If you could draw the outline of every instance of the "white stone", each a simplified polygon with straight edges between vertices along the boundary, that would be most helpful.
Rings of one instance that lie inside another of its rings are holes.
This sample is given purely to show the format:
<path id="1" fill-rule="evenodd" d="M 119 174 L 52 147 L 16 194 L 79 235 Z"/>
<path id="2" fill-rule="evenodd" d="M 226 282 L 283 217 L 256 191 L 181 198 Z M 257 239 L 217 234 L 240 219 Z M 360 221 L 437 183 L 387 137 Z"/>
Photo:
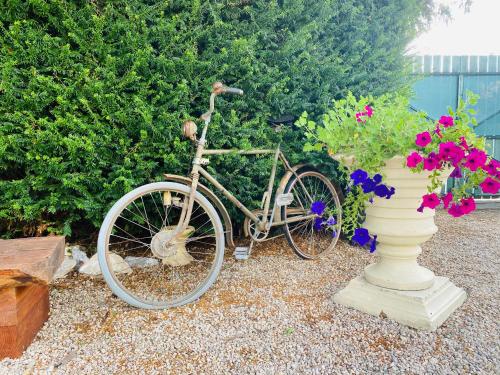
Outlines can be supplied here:
<path id="1" fill-rule="evenodd" d="M 77 265 L 78 266 L 89 261 L 89 259 L 85 252 L 79 247 L 81 246 L 73 246 L 71 249 L 71 254 L 73 259 L 76 261 Z"/>
<path id="2" fill-rule="evenodd" d="M 403 291 L 376 286 L 366 281 L 363 276 L 359 276 L 350 281 L 348 285 L 334 296 L 334 301 L 345 306 L 351 307 L 374 316 L 378 316 L 383 312 L 388 318 L 417 329 L 434 331 L 466 300 L 466 294 L 464 290 L 457 287 L 445 277 L 435 277 L 433 285 L 428 289 L 417 291 Z"/>
<path id="3" fill-rule="evenodd" d="M 114 273 L 131 273 L 132 271 L 131 267 L 124 261 L 122 257 L 118 255 L 110 252 L 108 256 L 111 264 L 111 268 Z M 97 254 L 94 254 L 87 262 L 80 267 L 79 272 L 84 274 L 91 275 L 101 275 L 101 270 L 99 265 L 98 260 Z"/>
<path id="4" fill-rule="evenodd" d="M 159 264 L 159 260 L 154 258 L 146 257 L 142 257 L 126 256 L 124 260 L 130 267 L 135 268 L 133 267 L 141 268 L 155 266 Z"/>
<path id="5" fill-rule="evenodd" d="M 65 277 L 68 273 L 74 269 L 77 263 L 72 257 L 66 256 L 65 257 L 63 261 L 55 273 L 53 279 L 57 279 Z"/>

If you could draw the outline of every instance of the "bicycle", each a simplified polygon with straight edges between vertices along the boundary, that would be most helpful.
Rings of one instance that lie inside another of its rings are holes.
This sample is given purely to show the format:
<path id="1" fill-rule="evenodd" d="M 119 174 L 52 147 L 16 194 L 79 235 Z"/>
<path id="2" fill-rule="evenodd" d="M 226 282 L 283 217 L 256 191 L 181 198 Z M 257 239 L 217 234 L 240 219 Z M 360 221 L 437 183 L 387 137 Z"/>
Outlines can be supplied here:
<path id="1" fill-rule="evenodd" d="M 329 179 L 307 164 L 291 166 L 278 146 L 274 149 L 230 150 L 213 150 L 205 148 L 207 133 L 215 107 L 215 98 L 221 94 L 231 94 L 244 95 L 242 90 L 225 86 L 219 82 L 215 82 L 210 97 L 210 108 L 201 117 L 204 123 L 200 138 L 197 138 L 197 125 L 190 120 L 183 124 L 183 134 L 197 146 L 189 177 L 165 174 L 166 181 L 146 184 L 131 191 L 116 202 L 107 214 L 100 229 L 98 241 L 98 259 L 105 280 L 115 295 L 131 305 L 141 308 L 156 309 L 180 306 L 194 301 L 204 294 L 214 282 L 222 266 L 226 241 L 227 247 L 235 249 L 234 255 L 238 259 L 248 259 L 254 243 L 267 240 L 272 229 L 280 227 L 283 231 L 288 243 L 299 257 L 306 259 L 314 259 L 335 246 L 339 238 L 341 222 L 340 200 L 335 187 Z M 221 155 L 231 153 L 246 155 L 272 155 L 273 162 L 267 189 L 263 195 L 260 210 L 250 210 L 213 177 L 204 167 L 209 163 L 208 155 Z M 245 231 L 252 239 L 249 247 L 238 247 L 234 245 L 231 219 L 224 205 L 214 192 L 200 182 L 201 176 L 219 191 L 246 216 Z M 112 270 L 111 259 L 114 252 L 127 260 L 134 259 L 139 263 L 131 273 L 119 273 Z M 272 210 L 271 205 L 278 161 L 282 163 L 285 171 L 275 192 Z M 281 126 L 290 123 L 290 119 L 271 120 L 272 125 Z"/>

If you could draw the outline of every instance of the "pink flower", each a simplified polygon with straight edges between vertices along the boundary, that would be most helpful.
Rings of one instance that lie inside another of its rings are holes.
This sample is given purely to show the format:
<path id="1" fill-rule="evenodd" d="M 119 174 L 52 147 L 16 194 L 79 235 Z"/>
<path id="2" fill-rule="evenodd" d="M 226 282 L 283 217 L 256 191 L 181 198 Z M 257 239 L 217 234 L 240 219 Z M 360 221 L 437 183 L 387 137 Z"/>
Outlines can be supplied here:
<path id="1" fill-rule="evenodd" d="M 499 168 L 500 170 L 500 162 L 494 159 L 491 159 L 489 163 L 483 166 L 482 165 L 482 169 L 492 176 L 496 176 L 498 173 Z"/>
<path id="2" fill-rule="evenodd" d="M 369 117 L 371 117 L 373 113 L 373 111 L 372 107 L 367 105 L 366 107 L 365 105 L 365 110 L 366 110 L 365 114 Z"/>
<path id="3" fill-rule="evenodd" d="M 356 116 L 355 114 L 357 122 L 364 122 L 366 121 L 362 119 L 362 116 L 365 114 L 361 112 L 357 112 L 359 113 L 356 113 Z"/>
<path id="4" fill-rule="evenodd" d="M 464 214 L 468 214 L 472 212 L 476 209 L 476 205 L 474 200 L 475 199 L 471 197 L 469 198 L 465 198 L 461 199 L 461 210 Z"/>
<path id="5" fill-rule="evenodd" d="M 485 165 L 487 158 L 487 156 L 485 152 L 481 150 L 473 149 L 466 158 L 466 163 L 465 161 L 464 166 L 468 168 L 472 171 L 476 171 L 479 167 L 483 167 Z"/>
<path id="6" fill-rule="evenodd" d="M 443 203 L 444 208 L 447 209 L 450 203 L 453 199 L 453 196 L 451 192 L 449 192 L 441 198 Z"/>
<path id="7" fill-rule="evenodd" d="M 465 150 L 469 150 L 469 147 L 465 138 L 466 137 L 461 136 L 460 139 L 460 146 L 462 146 Z"/>
<path id="8" fill-rule="evenodd" d="M 454 155 L 456 150 L 456 146 L 454 142 L 449 141 L 449 142 L 440 143 L 439 146 L 439 158 L 446 161 L 451 159 L 453 155 Z"/>
<path id="9" fill-rule="evenodd" d="M 490 177 L 487 177 L 480 185 L 481 188 L 484 193 L 497 194 L 500 188 L 500 183 Z"/>
<path id="10" fill-rule="evenodd" d="M 427 194 L 422 197 L 423 201 L 422 205 L 423 207 L 427 207 L 433 209 L 437 207 L 440 203 L 440 200 L 436 193 L 429 193 L 431 194 Z"/>
<path id="11" fill-rule="evenodd" d="M 459 217 L 464 215 L 464 213 L 462 210 L 461 206 L 457 204 L 452 204 L 450 208 L 448 209 L 448 213 L 454 217 Z"/>
<path id="12" fill-rule="evenodd" d="M 424 147 L 428 145 L 432 140 L 430 133 L 426 131 L 427 132 L 423 132 L 416 135 L 416 142 L 415 140 L 416 145 L 420 147 Z"/>
<path id="13" fill-rule="evenodd" d="M 446 128 L 454 125 L 454 122 L 453 117 L 449 116 L 441 116 L 439 120 L 439 123 L 443 125 Z"/>
<path id="14" fill-rule="evenodd" d="M 435 127 L 434 133 L 437 134 L 438 137 L 441 138 L 443 137 L 441 131 L 440 125 L 438 124 L 436 124 L 436 129 Z"/>
<path id="15" fill-rule="evenodd" d="M 433 152 L 429 153 L 428 158 L 424 158 L 424 170 L 426 170 L 431 171 L 435 169 L 439 169 L 441 167 L 440 162 L 438 155 Z"/>
<path id="16" fill-rule="evenodd" d="M 414 152 L 407 156 L 407 166 L 410 168 L 414 168 L 421 163 L 423 159 L 421 155 L 419 153 L 415 152 Z"/>

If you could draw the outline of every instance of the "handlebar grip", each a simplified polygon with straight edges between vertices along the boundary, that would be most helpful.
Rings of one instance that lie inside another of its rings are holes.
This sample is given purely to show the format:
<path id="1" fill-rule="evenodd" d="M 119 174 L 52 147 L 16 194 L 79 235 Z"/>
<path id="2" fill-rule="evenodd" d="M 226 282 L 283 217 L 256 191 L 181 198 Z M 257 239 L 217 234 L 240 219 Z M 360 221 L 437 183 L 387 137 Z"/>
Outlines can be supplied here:
<path id="1" fill-rule="evenodd" d="M 224 93 L 239 95 L 243 95 L 244 94 L 243 90 L 242 90 L 238 88 L 227 87 L 225 88 L 224 89 Z"/>

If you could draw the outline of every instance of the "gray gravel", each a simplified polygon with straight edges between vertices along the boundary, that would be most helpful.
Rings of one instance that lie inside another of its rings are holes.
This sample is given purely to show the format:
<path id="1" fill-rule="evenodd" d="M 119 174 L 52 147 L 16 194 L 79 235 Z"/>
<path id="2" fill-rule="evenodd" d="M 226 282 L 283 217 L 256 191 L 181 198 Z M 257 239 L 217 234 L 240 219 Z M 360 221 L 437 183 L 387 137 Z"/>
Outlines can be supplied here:
<path id="1" fill-rule="evenodd" d="M 366 373 L 445 374 L 460 373 L 489 374 L 500 373 L 499 334 L 500 209 L 476 212 L 467 218 L 453 219 L 440 212 L 436 220 L 441 230 L 425 246 L 420 262 L 467 290 L 469 298 L 435 333 L 421 332 L 385 319 L 377 318 L 334 304 L 332 295 L 359 273 L 374 257 L 361 250 L 341 242 L 329 257 L 320 261 L 309 262 L 296 259 L 282 239 L 257 247 L 251 259 L 245 262 L 236 262 L 228 255 L 218 281 L 197 303 L 167 311 L 154 312 L 132 309 L 112 296 L 103 281 L 74 274 L 69 278 L 57 281 L 51 288 L 51 317 L 33 343 L 20 359 L 0 361 L 0 374 L 56 373 L 61 374 L 157 374 L 321 374 Z"/>

